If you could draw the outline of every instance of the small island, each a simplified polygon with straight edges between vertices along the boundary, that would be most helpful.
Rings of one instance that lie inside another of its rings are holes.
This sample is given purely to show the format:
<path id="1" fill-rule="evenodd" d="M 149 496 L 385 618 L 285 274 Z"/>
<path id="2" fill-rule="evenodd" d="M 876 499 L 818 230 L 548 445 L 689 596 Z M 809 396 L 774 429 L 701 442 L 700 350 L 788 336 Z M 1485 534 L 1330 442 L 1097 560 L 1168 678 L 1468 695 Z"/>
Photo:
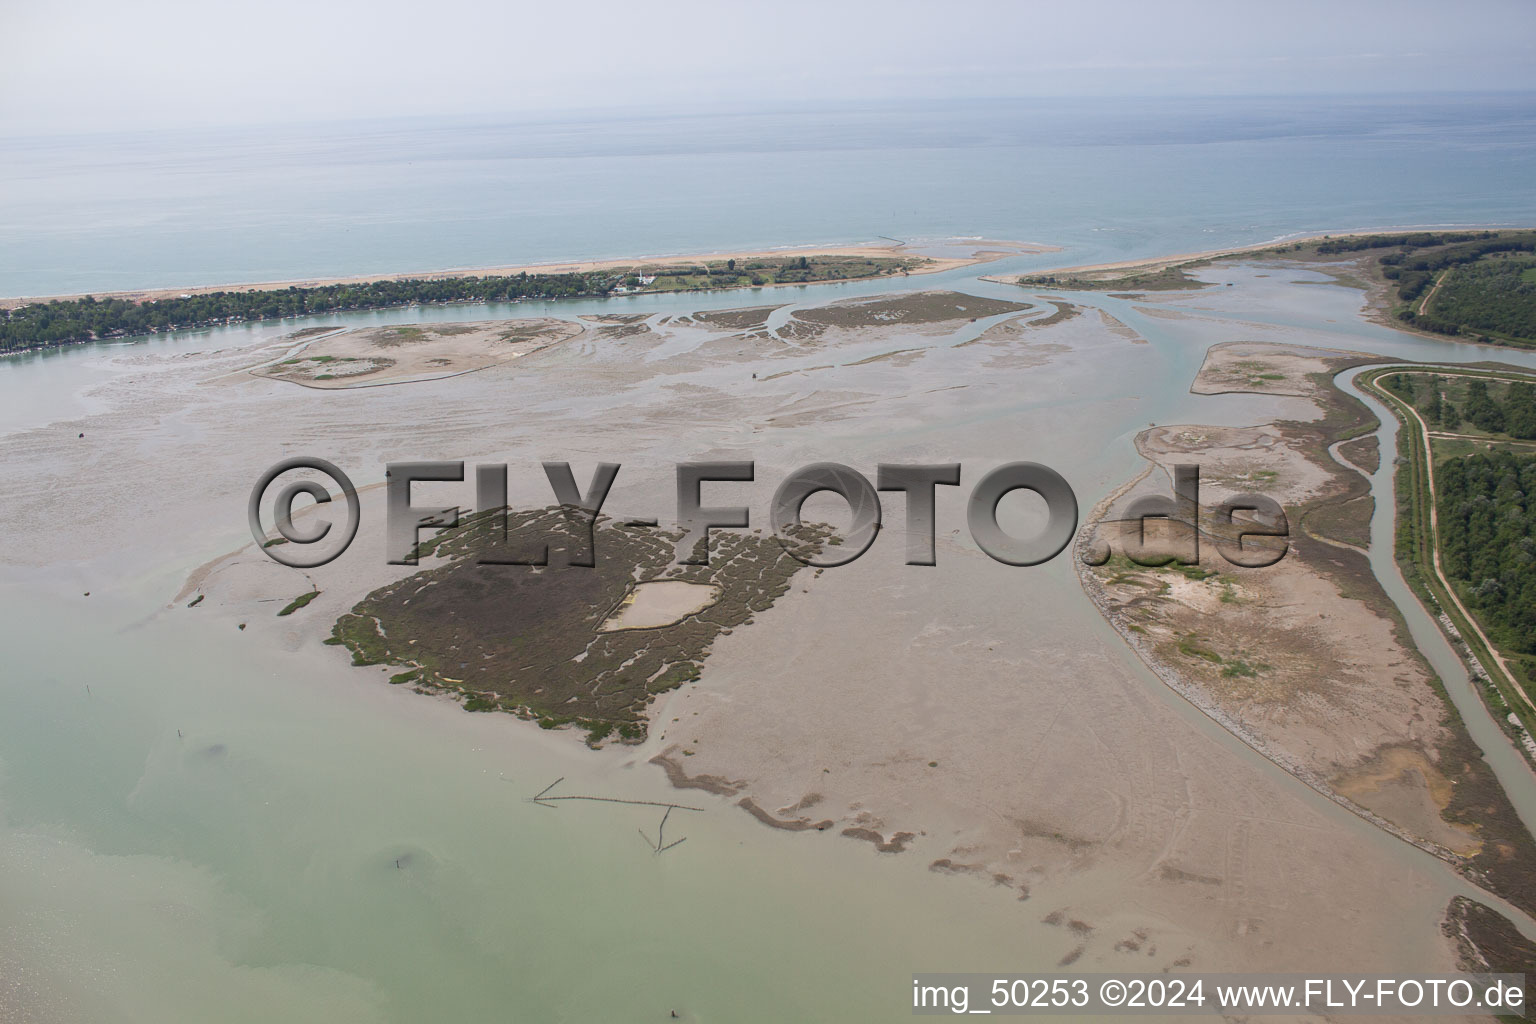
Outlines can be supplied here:
<path id="1" fill-rule="evenodd" d="M 805 567 L 771 536 L 723 532 L 712 538 L 709 566 L 673 564 L 681 533 L 598 518 L 593 531 L 594 566 L 571 565 L 561 549 L 585 542 L 579 525 L 558 507 L 527 511 L 486 510 L 472 517 L 459 529 L 418 545 L 418 555 L 434 564 L 369 594 L 336 622 L 329 643 L 349 647 L 355 664 L 400 666 L 391 682 L 462 699 L 467 711 L 507 711 L 551 729 L 571 724 L 585 731 L 590 746 L 616 736 L 622 742 L 640 742 L 647 734 L 646 709 L 654 697 L 696 679 L 717 638 L 747 624 L 787 592 L 791 579 Z M 547 545 L 547 565 L 507 564 Z M 815 552 L 824 534 L 807 526 L 803 540 Z"/>

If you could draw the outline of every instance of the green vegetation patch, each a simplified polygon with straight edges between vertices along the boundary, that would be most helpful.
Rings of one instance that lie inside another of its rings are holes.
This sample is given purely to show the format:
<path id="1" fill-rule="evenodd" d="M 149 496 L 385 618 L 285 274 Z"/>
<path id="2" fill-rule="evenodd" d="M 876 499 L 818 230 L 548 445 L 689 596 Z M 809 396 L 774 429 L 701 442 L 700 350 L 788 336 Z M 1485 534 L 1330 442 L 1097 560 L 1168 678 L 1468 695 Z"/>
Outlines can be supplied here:
<path id="1" fill-rule="evenodd" d="M 794 319 L 822 327 L 858 328 L 865 327 L 938 323 L 956 320 L 973 320 L 1029 309 L 1027 305 L 948 291 L 933 291 L 886 297 L 862 301 L 839 303 L 795 311 Z"/>
<path id="2" fill-rule="evenodd" d="M 794 574 L 803 568 L 773 537 L 724 531 L 713 534 L 710 566 L 674 565 L 679 533 L 616 527 L 601 517 L 594 530 L 595 567 L 570 566 L 565 552 L 585 543 L 559 508 L 505 514 L 505 541 L 501 536 L 502 509 L 479 513 L 424 544 L 421 551 L 446 561 L 372 592 L 335 623 L 332 637 L 352 650 L 354 665 L 387 664 L 407 667 L 417 688 L 464 693 L 469 710 L 509 710 L 549 728 L 577 725 L 594 745 L 615 735 L 629 742 L 646 736 L 646 705 L 658 694 L 697 679 L 718 635 L 745 625 L 787 591 Z M 716 603 L 668 627 L 599 631 L 637 583 L 662 579 L 714 585 L 721 591 Z M 523 557 L 548 542 L 549 566 L 482 564 L 482 560 Z M 800 538 L 809 552 L 819 551 L 826 531 L 809 527 Z"/>
<path id="3" fill-rule="evenodd" d="M 1057 300 L 1048 300 L 1055 308 L 1053 312 L 1044 318 L 1027 321 L 1027 327 L 1046 327 L 1068 320 L 1080 314 L 1081 308 L 1074 304 Z"/>
<path id="4" fill-rule="evenodd" d="M 1374 474 L 1380 466 L 1380 448 L 1378 440 L 1374 435 L 1365 435 L 1340 444 L 1337 449 L 1348 461 L 1369 473 Z"/>
<path id="5" fill-rule="evenodd" d="M 1514 662 L 1536 663 L 1536 508 L 1528 496 L 1536 493 L 1536 454 L 1496 451 L 1437 461 L 1438 520 L 1443 568 L 1464 602 L 1474 611 L 1495 644 L 1504 652 L 1515 654 Z"/>
<path id="6" fill-rule="evenodd" d="M 608 296 L 624 291 L 683 291 L 783 283 L 809 283 L 906 274 L 930 261 L 921 257 L 787 256 L 739 261 L 721 260 L 640 270 L 655 281 L 642 286 L 638 276 L 621 270 L 388 280 L 316 286 L 215 291 L 196 295 L 140 301 L 124 298 L 97 299 L 93 296 L 28 304 L 0 312 L 0 352 L 28 350 L 105 339 L 240 322 L 435 303 L 488 302 Z M 418 340 L 419 328 L 400 328 L 379 342 L 387 348 Z M 294 333 L 295 339 L 335 329 L 317 326 Z"/>
<path id="7" fill-rule="evenodd" d="M 905 274 L 930 261 L 921 257 L 881 257 L 807 255 L 704 261 L 688 264 L 671 264 L 640 268 L 623 278 L 619 285 L 629 291 L 691 291 L 722 288 L 755 287 L 777 284 L 801 284 Z"/>
<path id="8" fill-rule="evenodd" d="M 1372 262 L 1376 273 L 1388 284 L 1395 305 L 1392 312 L 1401 321 L 1421 330 L 1503 344 L 1536 345 L 1536 256 L 1536 231 L 1429 232 L 1330 239 L 1314 245 L 1316 254 L 1379 253 Z"/>
<path id="9" fill-rule="evenodd" d="M 1180 653 L 1188 657 L 1200 659 L 1218 665 L 1223 664 L 1223 659 L 1220 654 L 1203 645 L 1196 634 L 1189 634 L 1179 640 L 1177 647 Z"/>
<path id="10" fill-rule="evenodd" d="M 736 309 L 701 311 L 693 314 L 693 320 L 710 327 L 739 331 L 746 331 L 765 327 L 771 313 L 781 307 L 775 306 L 759 306 Z"/>
<path id="11" fill-rule="evenodd" d="M 1200 281 L 1190 275 L 1187 270 L 1209 262 L 1203 260 L 1161 268 L 1157 270 L 1120 276 L 1066 276 L 1050 274 L 1021 277 L 1017 283 L 1025 287 L 1048 287 L 1069 290 L 1113 292 L 1132 292 L 1186 290 L 1210 287 L 1209 283 Z"/>
<path id="12" fill-rule="evenodd" d="M 290 615 L 306 606 L 313 600 L 320 595 L 321 591 L 313 590 L 297 597 L 276 614 L 280 617 Z"/>
<path id="13" fill-rule="evenodd" d="M 1305 518 L 1306 529 L 1313 534 L 1362 548 L 1368 547 L 1370 542 L 1370 525 L 1374 510 L 1374 498 L 1368 494 L 1347 501 L 1324 504 L 1307 511 Z"/>

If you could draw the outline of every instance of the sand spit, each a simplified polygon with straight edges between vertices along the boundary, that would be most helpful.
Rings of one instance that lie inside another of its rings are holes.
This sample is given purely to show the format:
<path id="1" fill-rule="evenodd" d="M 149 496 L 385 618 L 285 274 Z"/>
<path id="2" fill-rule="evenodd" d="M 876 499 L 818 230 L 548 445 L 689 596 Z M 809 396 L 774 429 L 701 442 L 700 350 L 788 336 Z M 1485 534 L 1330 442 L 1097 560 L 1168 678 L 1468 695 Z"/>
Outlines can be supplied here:
<path id="1" fill-rule="evenodd" d="M 908 271 L 911 275 L 937 273 L 996 260 L 1018 254 L 1060 251 L 1060 247 L 1042 243 L 952 239 L 915 242 L 880 242 L 827 246 L 822 245 L 790 246 L 765 250 L 664 255 L 565 262 L 487 266 L 257 282 L 88 293 L 99 299 L 125 299 L 140 302 L 225 291 L 265 291 L 398 280 L 433 280 L 469 276 L 507 276 L 519 274 L 560 274 L 608 271 L 623 272 L 651 267 L 676 267 L 730 259 L 741 261 L 789 256 L 848 256 L 878 258 L 922 257 L 929 261 Z M 87 293 L 0 298 L 0 309 L 27 303 L 84 298 Z M 959 250 L 967 255 L 925 255 L 928 251 Z"/>
<path id="2" fill-rule="evenodd" d="M 1110 279 L 1128 276 L 1138 276 L 1182 264 L 1261 252 L 1283 245 L 1305 244 L 1331 238 L 1343 238 L 1373 235 L 1411 234 L 1427 230 L 1422 228 L 1393 228 L 1380 230 L 1356 230 L 1286 237 L 1249 245 L 1187 253 L 1078 266 L 1048 267 L 1030 271 L 1031 276 L 1044 274 L 1081 276 L 1086 275 L 1101 275 Z M 1456 230 L 1438 228 L 1435 230 Z"/>

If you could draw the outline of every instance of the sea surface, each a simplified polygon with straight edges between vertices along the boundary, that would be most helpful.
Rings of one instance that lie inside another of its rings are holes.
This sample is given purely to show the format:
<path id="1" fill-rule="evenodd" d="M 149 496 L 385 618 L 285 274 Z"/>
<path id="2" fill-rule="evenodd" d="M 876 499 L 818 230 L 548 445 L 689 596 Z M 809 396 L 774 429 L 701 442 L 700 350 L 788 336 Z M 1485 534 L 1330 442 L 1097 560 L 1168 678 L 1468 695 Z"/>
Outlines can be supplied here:
<path id="1" fill-rule="evenodd" d="M 1035 100 L 586 117 L 559 121 L 419 120 L 278 125 L 263 128 L 0 140 L 0 297 L 218 284 L 872 240 L 971 236 L 1050 242 L 1069 250 L 1036 263 L 1087 263 L 1258 242 L 1293 233 L 1391 226 L 1536 223 L 1536 94 L 1388 98 Z"/>
<path id="2" fill-rule="evenodd" d="M 560 775 L 574 788 L 639 799 L 680 799 L 659 774 L 499 716 L 472 716 L 337 667 L 320 672 L 310 651 L 260 650 L 160 613 L 192 568 L 242 542 L 243 487 L 228 452 L 208 450 L 200 488 L 237 498 L 211 507 L 207 531 L 167 537 L 153 528 L 153 502 L 122 504 L 133 545 L 85 563 L 68 551 L 4 562 L 0 598 L 0 1021 L 602 1021 L 668 1019 L 749 1021 L 902 1019 L 914 970 L 1047 969 L 1039 908 L 835 837 L 779 833 L 703 794 L 682 848 L 655 858 L 634 833 L 656 827 L 647 810 L 533 806 L 525 799 Z M 807 302 L 936 284 L 994 296 L 1018 294 L 976 274 L 1221 247 L 1319 231 L 1391 226 L 1536 224 L 1536 98 L 1472 96 L 1453 99 L 993 103 L 522 123 L 382 123 L 0 142 L 0 295 L 42 294 L 893 238 L 985 237 L 1053 242 L 1068 251 L 928 277 L 775 291 L 774 300 Z M 1250 400 L 1187 394 L 1204 352 L 1180 326 L 1119 299 L 1093 299 L 1150 342 L 1103 372 L 1105 415 L 1085 415 L 1077 395 L 1052 396 L 1070 430 L 1039 442 L 1043 461 L 1068 468 L 1085 509 L 1140 467 L 1129 440 L 1147 422 L 1248 422 Z M 49 426 L 113 413 L 164 364 L 306 327 L 285 321 L 0 359 L 0 446 L 44 443 Z M 1229 267 L 1242 293 L 1274 300 L 1243 317 L 1280 339 L 1463 362 L 1490 358 L 1485 348 L 1414 338 L 1356 319 L 1357 293 L 1319 284 L 1297 305 L 1295 285 Z M 756 300 L 734 293 L 367 312 L 313 321 L 350 324 L 729 307 Z M 1060 590 L 1055 628 L 1071 642 L 1119 645 L 1060 559 L 1029 578 Z M 1456 893 L 1461 885 L 1443 866 L 1317 797 L 1316 810 Z M 1185 705 L 1122 650 L 1125 666 L 1215 742 L 1241 752 L 1272 778 L 1310 793 Z M 200 430 L 198 419 L 174 414 L 133 429 L 141 458 Z M 12 546 L 48 553 L 50 525 L 5 514 Z M 1409 622 L 1444 675 L 1457 668 L 1422 612 Z M 57 489 L 67 510 L 70 482 L 47 474 L 27 485 Z M 1529 788 L 1511 794 L 1525 813 L 1536 807 Z M 1378 552 L 1390 550 L 1388 525 L 1377 522 Z"/>

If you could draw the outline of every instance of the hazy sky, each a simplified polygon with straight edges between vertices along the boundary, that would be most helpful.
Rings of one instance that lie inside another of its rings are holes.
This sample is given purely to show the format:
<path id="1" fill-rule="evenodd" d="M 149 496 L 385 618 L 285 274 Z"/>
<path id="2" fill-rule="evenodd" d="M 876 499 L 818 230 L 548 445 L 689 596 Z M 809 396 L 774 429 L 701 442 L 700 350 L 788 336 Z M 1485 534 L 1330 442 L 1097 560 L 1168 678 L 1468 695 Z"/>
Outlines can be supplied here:
<path id="1" fill-rule="evenodd" d="M 665 113 L 722 104 L 765 105 L 798 100 L 984 96 L 1443 91 L 1536 89 L 1536 4 L 1528 0 L 1269 0 L 1218 0 L 995 2 L 841 0 L 622 4 L 599 0 L 269 0 L 259 3 L 174 0 L 0 0 L 0 134 L 347 117 L 641 107 Z"/>

